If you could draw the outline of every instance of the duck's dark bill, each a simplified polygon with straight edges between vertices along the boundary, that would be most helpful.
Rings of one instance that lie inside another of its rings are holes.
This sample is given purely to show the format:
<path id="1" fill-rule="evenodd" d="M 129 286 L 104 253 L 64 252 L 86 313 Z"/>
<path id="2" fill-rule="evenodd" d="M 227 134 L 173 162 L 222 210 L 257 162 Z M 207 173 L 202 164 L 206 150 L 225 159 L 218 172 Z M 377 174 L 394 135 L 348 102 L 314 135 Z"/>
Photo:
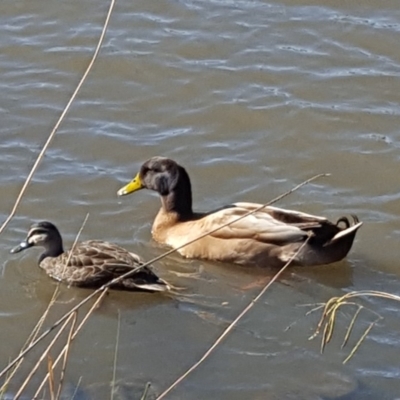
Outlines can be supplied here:
<path id="1" fill-rule="evenodd" d="M 32 244 L 31 244 L 26 241 L 25 241 L 23 242 L 22 242 L 17 246 L 11 249 L 10 252 L 13 253 L 17 253 L 22 251 L 30 247 L 32 247 Z"/>

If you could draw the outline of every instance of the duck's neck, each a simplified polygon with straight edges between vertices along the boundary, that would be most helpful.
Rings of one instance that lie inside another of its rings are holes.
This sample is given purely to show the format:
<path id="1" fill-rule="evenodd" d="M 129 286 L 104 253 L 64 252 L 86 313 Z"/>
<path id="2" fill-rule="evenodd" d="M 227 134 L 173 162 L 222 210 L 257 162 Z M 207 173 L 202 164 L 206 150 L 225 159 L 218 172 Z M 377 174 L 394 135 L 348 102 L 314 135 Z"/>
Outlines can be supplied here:
<path id="1" fill-rule="evenodd" d="M 49 257 L 54 258 L 60 256 L 64 251 L 61 237 L 60 236 L 59 240 L 55 241 L 52 242 L 47 245 L 45 249 L 45 252 L 40 255 L 39 260 L 39 265 L 45 258 Z"/>
<path id="2" fill-rule="evenodd" d="M 176 183 L 173 188 L 172 187 L 167 195 L 161 196 L 162 206 L 163 210 L 168 213 L 175 213 L 180 220 L 188 218 L 193 215 L 192 206 L 192 199 L 191 184 L 190 179 L 185 169 L 179 166 L 178 169 L 179 173 L 177 178 Z"/>

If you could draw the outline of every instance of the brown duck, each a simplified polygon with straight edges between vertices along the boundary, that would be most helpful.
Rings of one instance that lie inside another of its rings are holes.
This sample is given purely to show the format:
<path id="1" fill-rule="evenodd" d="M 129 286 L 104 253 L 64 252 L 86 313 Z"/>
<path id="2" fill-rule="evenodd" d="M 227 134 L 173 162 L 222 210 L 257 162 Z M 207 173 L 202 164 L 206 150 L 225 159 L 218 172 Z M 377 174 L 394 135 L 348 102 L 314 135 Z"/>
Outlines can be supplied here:
<path id="1" fill-rule="evenodd" d="M 237 263 L 243 265 L 267 267 L 282 267 L 310 236 L 308 242 L 292 261 L 294 265 L 308 266 L 333 263 L 344 258 L 352 246 L 356 233 L 362 224 L 355 215 L 351 221 L 346 217 L 341 217 L 335 224 L 325 218 L 296 211 L 272 207 L 265 208 L 209 235 L 179 250 L 180 254 L 188 258 L 199 258 Z M 158 192 L 161 197 L 162 206 L 153 223 L 152 234 L 156 241 L 176 248 L 207 232 L 227 223 L 260 206 L 261 204 L 241 202 L 225 206 L 217 210 L 206 213 L 192 212 L 192 196 L 190 179 L 185 169 L 174 160 L 162 157 L 153 157 L 144 163 L 132 181 L 118 191 L 118 195 L 123 196 L 145 188 Z"/>
<path id="2" fill-rule="evenodd" d="M 68 250 L 64 252 L 62 238 L 56 226 L 50 222 L 44 221 L 32 225 L 25 240 L 19 245 L 12 249 L 10 253 L 17 253 L 33 246 L 40 246 L 45 248 L 45 252 L 39 257 L 39 267 L 55 280 L 64 282 L 69 285 L 83 287 L 99 287 L 132 270 L 141 266 L 143 262 L 139 256 L 126 250 L 118 245 L 104 241 L 92 240 L 79 243 L 74 247 L 72 254 Z M 138 271 L 114 284 L 111 288 L 135 291 L 143 291 L 156 292 L 170 290 L 169 285 L 161 279 L 148 267 L 142 267 Z"/>

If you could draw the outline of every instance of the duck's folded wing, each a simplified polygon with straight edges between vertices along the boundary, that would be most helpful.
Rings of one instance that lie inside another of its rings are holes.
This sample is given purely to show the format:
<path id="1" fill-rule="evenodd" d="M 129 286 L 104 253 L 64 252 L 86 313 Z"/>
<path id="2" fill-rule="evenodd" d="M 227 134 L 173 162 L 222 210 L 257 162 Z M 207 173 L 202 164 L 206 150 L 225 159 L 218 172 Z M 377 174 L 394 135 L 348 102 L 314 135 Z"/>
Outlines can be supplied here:
<path id="1" fill-rule="evenodd" d="M 113 257 L 117 259 L 123 259 L 127 262 L 134 263 L 142 263 L 144 262 L 141 257 L 134 253 L 130 252 L 122 247 L 112 243 L 104 241 L 96 240 L 91 240 L 82 243 L 89 249 L 94 249 L 95 251 L 99 251 L 103 252 L 109 256 L 109 257 Z"/>
<path id="2" fill-rule="evenodd" d="M 67 265 L 65 273 L 65 280 L 71 284 L 78 286 L 93 287 L 98 287 L 116 278 L 129 272 L 133 273 L 114 285 L 118 288 L 124 288 L 130 290 L 163 291 L 169 289 L 169 285 L 155 274 L 149 266 L 142 267 L 142 261 L 138 256 L 107 242 L 95 241 L 90 241 L 82 243 L 74 248 L 72 252 L 67 252 L 62 255 L 62 264 Z"/>
<path id="3" fill-rule="evenodd" d="M 261 213 L 264 213 L 269 215 L 275 219 L 282 222 L 289 224 L 316 223 L 324 223 L 328 222 L 327 218 L 306 213 L 295 210 L 282 209 L 277 207 L 267 206 L 258 211 Z M 248 211 L 246 212 L 252 211 L 263 206 L 262 204 L 254 203 L 241 202 L 232 204 L 236 207 Z"/>
<path id="4" fill-rule="evenodd" d="M 118 261 L 113 262 L 104 263 L 102 270 L 98 274 L 99 278 L 101 276 L 105 277 L 109 274 L 111 274 L 113 279 L 132 271 L 132 274 L 121 280 L 117 285 L 129 289 L 139 289 L 149 291 L 165 291 L 170 289 L 169 284 L 165 281 L 157 276 L 149 266 L 143 267 L 139 265 L 135 266 L 126 266 L 118 263 Z"/>
<path id="5" fill-rule="evenodd" d="M 134 265 L 143 263 L 143 260 L 136 254 L 129 252 L 125 249 L 114 244 L 102 241 L 93 240 L 87 241 L 81 243 L 73 249 L 71 255 L 71 250 L 62 254 L 64 265 L 67 265 L 67 261 L 68 259 L 68 266 L 77 268 L 90 266 L 91 265 L 99 265 L 106 262 L 118 260 L 122 265 L 126 265 L 126 267 L 130 268 Z"/>
<path id="6" fill-rule="evenodd" d="M 235 207 L 224 209 L 209 215 L 204 218 L 205 225 L 210 230 L 226 224 L 229 222 L 233 222 L 232 224 L 221 229 L 212 234 L 211 236 L 222 239 L 250 239 L 260 241 L 260 242 L 281 244 L 300 241 L 304 240 L 307 236 L 307 232 L 304 231 L 297 226 L 291 225 L 283 222 L 275 218 L 266 212 L 256 212 L 243 218 L 235 223 L 233 221 L 250 211 L 248 208 L 241 207 L 235 206 Z"/>
<path id="7" fill-rule="evenodd" d="M 103 284 L 129 272 L 136 271 L 124 279 L 124 281 L 133 279 L 139 283 L 148 281 L 150 277 L 154 280 L 155 275 L 149 267 L 145 267 L 139 268 L 141 264 L 133 265 L 128 262 L 110 257 L 107 253 L 98 252 L 95 256 L 93 253 L 90 257 L 85 254 L 73 254 L 70 258 L 68 265 L 69 265 L 69 275 L 72 281 L 74 281 L 77 285 L 80 282 L 86 286 L 97 286 Z"/>

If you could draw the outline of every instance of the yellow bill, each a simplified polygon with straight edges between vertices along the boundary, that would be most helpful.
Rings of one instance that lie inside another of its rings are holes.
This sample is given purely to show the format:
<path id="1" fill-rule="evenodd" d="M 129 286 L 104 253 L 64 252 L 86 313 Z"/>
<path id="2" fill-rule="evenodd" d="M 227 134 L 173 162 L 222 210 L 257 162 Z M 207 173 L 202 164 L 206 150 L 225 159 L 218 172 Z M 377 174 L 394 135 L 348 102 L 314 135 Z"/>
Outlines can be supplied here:
<path id="1" fill-rule="evenodd" d="M 134 192 L 139 190 L 143 188 L 144 187 L 139 176 L 139 173 L 138 173 L 133 180 L 126 185 L 117 191 L 118 196 L 122 196 L 127 195 Z"/>

